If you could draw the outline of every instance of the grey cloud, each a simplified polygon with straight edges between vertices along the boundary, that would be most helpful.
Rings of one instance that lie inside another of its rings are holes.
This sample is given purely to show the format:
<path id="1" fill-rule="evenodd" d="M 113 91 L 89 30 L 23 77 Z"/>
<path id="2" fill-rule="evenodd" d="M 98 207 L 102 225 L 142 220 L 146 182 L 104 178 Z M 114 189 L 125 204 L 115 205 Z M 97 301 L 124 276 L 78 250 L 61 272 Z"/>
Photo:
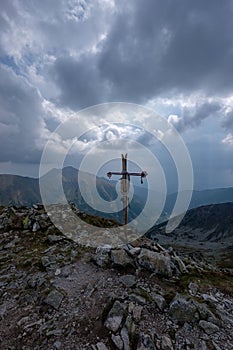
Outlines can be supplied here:
<path id="1" fill-rule="evenodd" d="M 212 102 L 204 102 L 198 103 L 193 107 L 192 108 L 184 107 L 182 113 L 182 117 L 180 117 L 175 121 L 172 123 L 176 128 L 179 132 L 181 132 L 189 128 L 194 128 L 201 124 L 201 122 L 205 119 L 209 117 L 213 117 L 220 113 L 221 112 L 223 107 L 221 103 L 214 101 Z"/>
<path id="2" fill-rule="evenodd" d="M 195 140 L 195 142 L 188 143 L 189 151 L 192 159 L 194 174 L 194 188 L 200 189 L 232 186 L 232 175 L 233 171 L 232 156 L 232 152 L 226 149 L 226 147 L 222 144 L 220 139 L 216 143 L 216 138 L 209 134 L 204 137 L 201 136 Z"/>
<path id="3" fill-rule="evenodd" d="M 233 82 L 231 78 L 233 74 L 233 40 L 232 1 L 226 0 L 221 3 L 217 0 L 196 1 L 184 0 L 177 2 L 170 0 L 159 1 L 147 0 L 146 4 L 140 0 L 130 1 L 117 1 L 114 10 L 99 2 L 81 1 L 40 1 L 39 7 L 37 1 L 26 0 L 22 3 L 16 0 L 11 6 L 8 1 L 3 1 L 2 9 L 7 13 L 8 17 L 1 16 L 3 21 L 10 18 L 3 26 L 8 28 L 8 37 L 17 47 L 18 43 L 21 56 L 20 67 L 25 70 L 25 63 L 28 69 L 23 74 L 28 74 L 30 79 L 29 67 L 33 66 L 44 79 L 52 81 L 58 86 L 53 89 L 57 96 L 56 101 L 65 106 L 75 109 L 106 101 L 122 101 L 144 103 L 157 96 L 173 97 L 178 93 L 191 93 L 196 90 L 202 90 L 206 93 L 223 95 L 232 90 Z M 17 37 L 14 33 L 22 34 L 27 32 L 28 42 L 22 38 L 16 42 Z M 46 87 L 44 83 L 43 90 L 46 98 L 53 98 Z M 55 62 L 48 60 L 47 55 L 53 57 Z M 99 42 L 101 35 L 107 37 Z"/>
<path id="4" fill-rule="evenodd" d="M 87 107 L 91 104 L 96 104 L 103 101 L 107 93 L 108 86 L 101 78 L 98 70 L 95 64 L 95 56 L 84 56 L 81 60 L 76 60 L 70 56 L 58 58 L 50 72 L 50 77 L 55 81 L 59 88 L 61 93 L 59 99 L 57 102 L 63 105 L 68 106 L 73 109 Z"/>
<path id="5" fill-rule="evenodd" d="M 84 60 L 82 64 L 85 65 L 85 52 L 90 52 L 96 50 L 98 45 L 111 22 L 111 12 L 108 5 L 104 5 L 99 1 L 93 2 L 89 0 L 63 0 L 59 1 L 53 0 L 49 1 L 45 0 L 38 1 L 34 0 L 27 0 L 23 1 L 17 0 L 11 2 L 3 0 L 1 2 L 0 25 L 0 62 L 13 67 L 12 61 L 15 65 L 14 70 L 18 73 L 23 75 L 34 85 L 38 87 L 45 98 L 52 100 L 58 94 L 59 88 L 56 87 L 48 73 L 53 62 L 58 58 L 62 58 L 69 64 L 67 57 L 72 56 L 76 59 L 82 55 Z M 64 104 L 71 102 L 64 99 Z M 67 88 L 61 84 L 61 88 Z"/>
<path id="6" fill-rule="evenodd" d="M 17 12 L 14 6 L 11 1 L 3 0 L 1 2 L 0 22 L 0 34 L 1 32 L 0 39 L 0 55 L 6 55 L 7 53 L 4 47 L 4 42 L 3 37 L 10 29 L 10 24 L 9 19 L 10 17 L 14 17 L 16 18 L 18 17 Z"/>
<path id="7" fill-rule="evenodd" d="M 43 134 L 45 131 L 42 116 L 43 116 L 43 112 L 41 104 L 41 98 L 36 89 L 27 84 L 24 78 L 17 76 L 10 70 L 0 65 L 0 73 L 1 77 L 0 82 L 0 135 L 1 133 L 0 144 L 1 152 L 0 161 L 27 162 L 39 162 L 41 150 L 38 144 L 43 138 Z"/>
<path id="8" fill-rule="evenodd" d="M 230 130 L 233 131 L 233 108 L 232 105 L 228 111 L 226 111 L 222 124 L 222 125 L 226 130 Z"/>
<path id="9" fill-rule="evenodd" d="M 54 65 L 56 81 L 60 89 L 60 103 L 75 108 L 105 101 L 122 101 L 142 103 L 156 96 L 173 96 L 177 93 L 191 93 L 196 90 L 202 90 L 208 93 L 222 95 L 233 88 L 233 53 L 232 49 L 233 41 L 233 23 L 232 19 L 233 9 L 232 2 L 227 0 L 222 3 L 216 0 L 199 1 L 183 0 L 178 3 L 168 0 L 161 2 L 148 0 L 145 7 L 144 2 L 140 1 L 129 2 L 125 7 L 122 2 L 118 2 L 117 11 L 112 19 L 112 25 L 108 32 L 107 37 L 97 54 L 87 53 L 77 60 L 61 57 Z M 81 81 L 82 87 L 78 87 Z"/>
<path id="10" fill-rule="evenodd" d="M 109 77 L 113 84 L 116 93 L 140 100 L 159 94 L 166 94 L 193 89 L 206 89 L 210 91 L 225 88 L 225 80 L 229 81 L 228 88 L 232 88 L 233 83 L 228 80 L 233 73 L 232 65 L 233 59 L 233 54 L 232 50 L 233 38 L 231 34 L 233 30 L 232 13 L 232 4 L 229 0 L 221 4 L 217 1 L 194 1 L 179 1 L 179 3 L 167 0 L 162 2 L 154 1 L 148 1 L 146 6 L 141 1 L 137 1 L 134 10 L 129 13 L 122 13 L 117 19 L 107 40 L 101 56 L 100 64 L 104 77 Z"/>

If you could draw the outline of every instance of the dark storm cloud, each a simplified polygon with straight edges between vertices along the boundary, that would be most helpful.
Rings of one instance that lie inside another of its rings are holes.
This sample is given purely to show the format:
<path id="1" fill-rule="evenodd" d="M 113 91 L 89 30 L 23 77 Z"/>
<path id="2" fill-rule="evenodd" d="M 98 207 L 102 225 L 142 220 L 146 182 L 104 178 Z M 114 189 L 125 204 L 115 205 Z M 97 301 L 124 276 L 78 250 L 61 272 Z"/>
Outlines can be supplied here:
<path id="1" fill-rule="evenodd" d="M 60 100 L 62 104 L 75 108 L 89 105 L 106 100 L 137 102 L 142 103 L 156 96 L 173 96 L 177 93 L 191 93 L 195 90 L 202 90 L 208 93 L 221 95 L 233 88 L 233 49 L 233 39 L 232 2 L 228 0 L 221 2 L 215 0 L 199 1 L 183 0 L 176 2 L 171 0 L 159 1 L 149 0 L 145 3 L 138 0 L 123 6 L 122 2 L 114 16 L 110 30 L 98 53 L 90 52 L 78 59 L 59 58 L 54 66 L 56 82 L 60 89 Z"/>
<path id="2" fill-rule="evenodd" d="M 63 105 L 68 106 L 73 109 L 87 107 L 91 104 L 96 104 L 100 102 L 103 102 L 106 97 L 107 91 L 107 83 L 102 80 L 101 79 L 100 75 L 95 63 L 94 57 L 85 55 L 78 61 L 71 57 L 70 56 L 57 59 L 53 67 L 50 72 L 50 75 L 54 80 L 61 92 L 59 103 Z"/>
<path id="3" fill-rule="evenodd" d="M 101 73 L 112 82 L 116 93 L 123 97 L 136 99 L 149 98 L 157 94 L 166 94 L 194 89 L 203 89 L 213 92 L 222 92 L 223 89 L 232 88 L 233 82 L 229 77 L 233 75 L 233 53 L 232 49 L 233 41 L 232 1 L 221 2 L 217 1 L 189 1 L 185 0 L 177 2 L 167 0 L 160 3 L 159 1 L 147 1 L 147 6 L 141 1 L 137 1 L 134 9 L 129 13 L 122 13 L 117 19 L 107 40 L 100 59 Z"/>

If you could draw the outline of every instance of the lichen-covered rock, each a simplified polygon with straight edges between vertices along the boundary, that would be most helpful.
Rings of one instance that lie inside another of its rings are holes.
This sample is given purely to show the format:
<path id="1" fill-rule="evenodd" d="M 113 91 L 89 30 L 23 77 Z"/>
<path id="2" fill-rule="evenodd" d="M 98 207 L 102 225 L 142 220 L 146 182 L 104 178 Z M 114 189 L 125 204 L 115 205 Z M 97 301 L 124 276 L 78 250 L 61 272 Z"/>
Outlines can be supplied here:
<path id="1" fill-rule="evenodd" d="M 121 267 L 125 267 L 131 265 L 133 265 L 133 260 L 127 253 L 124 249 L 115 249 L 111 250 L 111 260 L 114 266 L 115 265 Z"/>
<path id="2" fill-rule="evenodd" d="M 191 300 L 187 300 L 183 297 L 181 296 L 177 296 L 171 303 L 169 309 L 169 313 L 171 317 L 181 323 L 190 322 L 192 322 L 196 320 L 197 316 L 196 314 L 197 308 L 193 301 Z"/>
<path id="3" fill-rule="evenodd" d="M 197 283 L 193 282 L 190 282 L 188 286 L 189 290 L 189 293 L 192 295 L 196 295 L 198 291 L 199 287 L 198 287 Z"/>
<path id="4" fill-rule="evenodd" d="M 95 254 L 93 257 L 93 259 L 98 266 L 101 267 L 107 267 L 110 263 L 111 262 L 110 257 L 111 246 L 110 245 L 107 245 L 103 246 L 97 247 Z"/>
<path id="5" fill-rule="evenodd" d="M 140 321 L 143 308 L 143 306 L 141 305 L 135 305 L 135 303 L 131 302 L 129 304 L 128 310 L 129 312 L 132 316 L 135 321 L 135 322 L 139 322 Z"/>
<path id="6" fill-rule="evenodd" d="M 170 256 L 165 254 L 152 251 L 148 249 L 143 248 L 140 253 L 138 257 L 138 261 L 139 265 L 155 273 L 156 274 L 163 276 L 170 277 L 172 276 L 172 262 Z"/>
<path id="7" fill-rule="evenodd" d="M 179 272 L 182 273 L 186 273 L 187 271 L 187 269 L 184 263 L 180 257 L 175 254 L 173 258 L 172 256 L 172 261 L 173 261 L 175 266 L 177 267 Z"/>
<path id="8" fill-rule="evenodd" d="M 216 318 L 215 316 L 209 309 L 205 303 L 199 303 L 196 301 L 194 301 L 195 306 L 196 304 L 197 310 L 201 320 L 209 321 L 218 325 L 221 321 Z"/>

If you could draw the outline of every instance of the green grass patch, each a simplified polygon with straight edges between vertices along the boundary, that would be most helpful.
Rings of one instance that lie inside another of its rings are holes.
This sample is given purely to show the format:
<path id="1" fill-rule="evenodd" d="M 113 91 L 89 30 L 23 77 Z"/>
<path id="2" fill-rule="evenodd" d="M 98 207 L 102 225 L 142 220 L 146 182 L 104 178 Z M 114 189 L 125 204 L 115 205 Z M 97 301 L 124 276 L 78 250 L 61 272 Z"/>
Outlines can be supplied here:
<path id="1" fill-rule="evenodd" d="M 233 277 L 230 273 L 224 272 L 207 272 L 209 271 L 202 273 L 192 273 L 185 275 L 181 276 L 180 280 L 178 282 L 178 286 L 184 291 L 188 289 L 188 286 L 190 282 L 196 282 L 199 287 L 200 291 L 204 293 L 205 292 L 211 287 L 211 288 L 215 287 L 219 289 L 223 292 L 229 295 L 233 296 Z"/>

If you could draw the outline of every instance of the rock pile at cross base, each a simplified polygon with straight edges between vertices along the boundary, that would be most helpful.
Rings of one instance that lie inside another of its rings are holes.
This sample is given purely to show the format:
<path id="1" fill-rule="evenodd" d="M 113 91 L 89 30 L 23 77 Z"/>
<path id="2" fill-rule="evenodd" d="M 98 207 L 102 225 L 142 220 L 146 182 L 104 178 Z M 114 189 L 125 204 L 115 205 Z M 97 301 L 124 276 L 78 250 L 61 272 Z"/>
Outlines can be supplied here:
<path id="1" fill-rule="evenodd" d="M 0 282 L 0 339 L 1 349 L 17 350 L 58 349 L 123 350 L 145 350 L 220 349 L 229 350 L 233 348 L 233 300 L 231 290 L 233 284 L 231 273 L 209 265 L 204 261 L 195 261 L 189 256 L 181 258 L 171 249 L 166 249 L 143 238 L 117 249 L 107 245 L 95 249 L 81 246 L 61 234 L 52 224 L 41 205 L 33 208 L 20 208 L 8 207 L 0 209 L 0 267 L 1 271 Z"/>

